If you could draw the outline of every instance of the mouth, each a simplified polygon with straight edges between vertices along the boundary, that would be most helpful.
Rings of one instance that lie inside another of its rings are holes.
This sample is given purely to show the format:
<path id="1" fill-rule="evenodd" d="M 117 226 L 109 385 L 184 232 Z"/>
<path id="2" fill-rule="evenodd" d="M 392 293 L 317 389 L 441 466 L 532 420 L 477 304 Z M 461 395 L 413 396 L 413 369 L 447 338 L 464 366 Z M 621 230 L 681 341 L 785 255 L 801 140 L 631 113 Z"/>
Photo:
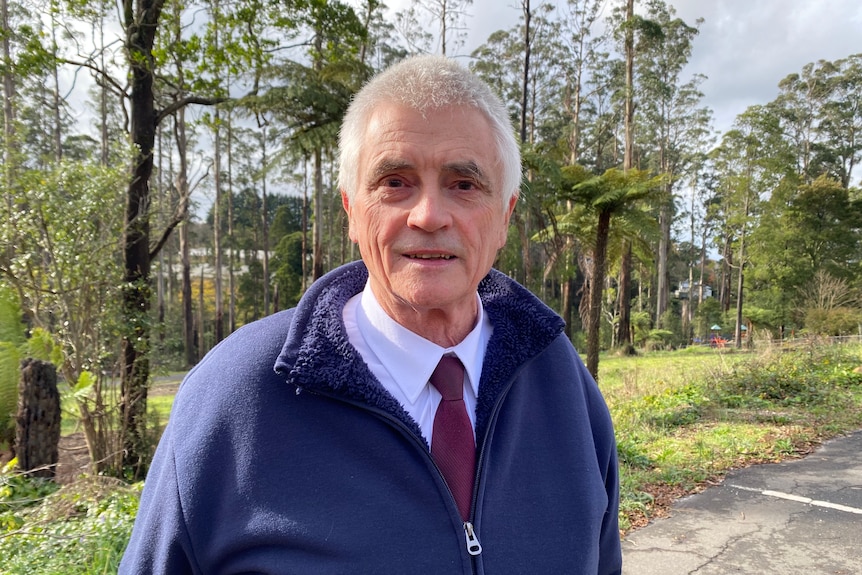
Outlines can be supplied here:
<path id="1" fill-rule="evenodd" d="M 408 259 L 429 260 L 448 260 L 455 259 L 455 256 L 447 254 L 435 254 L 431 253 L 429 254 L 404 254 Z"/>

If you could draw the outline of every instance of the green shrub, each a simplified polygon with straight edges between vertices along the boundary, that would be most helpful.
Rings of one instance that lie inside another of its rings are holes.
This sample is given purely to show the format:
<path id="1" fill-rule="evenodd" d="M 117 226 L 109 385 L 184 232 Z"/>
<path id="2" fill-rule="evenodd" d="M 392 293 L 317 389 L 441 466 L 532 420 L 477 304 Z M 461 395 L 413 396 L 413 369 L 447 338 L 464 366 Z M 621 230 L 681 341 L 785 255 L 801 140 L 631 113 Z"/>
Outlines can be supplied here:
<path id="1" fill-rule="evenodd" d="M 139 498 L 139 485 L 130 487 L 98 477 L 83 480 L 59 489 L 52 482 L 5 474 L 0 487 L 0 555 L 5 575 L 91 575 L 117 572 L 120 559 L 130 536 Z"/>
<path id="2" fill-rule="evenodd" d="M 760 407 L 764 402 L 779 406 L 790 406 L 797 405 L 810 406 L 825 405 L 842 401 L 846 390 L 862 384 L 862 374 L 852 372 L 860 363 L 858 346 L 825 346 L 809 350 L 785 352 L 765 355 L 755 360 L 739 364 L 718 383 L 717 398 L 720 404 L 730 408 L 743 406 Z"/>

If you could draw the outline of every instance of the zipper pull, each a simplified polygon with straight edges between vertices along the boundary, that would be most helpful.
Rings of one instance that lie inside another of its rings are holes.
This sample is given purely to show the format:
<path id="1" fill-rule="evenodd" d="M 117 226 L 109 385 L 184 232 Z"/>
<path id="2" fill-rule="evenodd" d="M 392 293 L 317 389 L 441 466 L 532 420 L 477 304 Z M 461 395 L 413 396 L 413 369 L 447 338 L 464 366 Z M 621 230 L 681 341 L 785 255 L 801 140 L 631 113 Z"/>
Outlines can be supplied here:
<path id="1" fill-rule="evenodd" d="M 465 522 L 464 527 L 466 538 L 466 546 L 468 553 L 472 556 L 478 556 L 482 551 L 482 547 L 478 540 L 477 536 L 475 535 L 473 525 L 469 522 Z"/>

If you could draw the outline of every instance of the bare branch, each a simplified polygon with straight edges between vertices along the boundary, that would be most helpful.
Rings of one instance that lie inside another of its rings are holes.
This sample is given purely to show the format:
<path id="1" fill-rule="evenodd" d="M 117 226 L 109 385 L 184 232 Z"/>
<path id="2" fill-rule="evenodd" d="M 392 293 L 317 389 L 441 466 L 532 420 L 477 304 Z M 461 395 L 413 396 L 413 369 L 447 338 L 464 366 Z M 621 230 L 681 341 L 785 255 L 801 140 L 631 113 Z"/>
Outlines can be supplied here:
<path id="1" fill-rule="evenodd" d="M 103 70 L 94 64 L 87 62 L 81 62 L 63 58 L 59 61 L 70 65 L 91 70 L 97 74 L 99 78 L 104 81 L 106 85 L 110 85 L 117 93 L 128 97 L 128 94 L 123 86 L 122 86 L 113 78 Z"/>
<path id="2" fill-rule="evenodd" d="M 150 251 L 150 256 L 151 261 L 155 259 L 168 240 L 171 234 L 176 227 L 186 219 L 188 210 L 191 192 L 204 180 L 208 177 L 211 164 L 207 166 L 206 172 L 200 177 L 197 183 L 192 186 L 187 194 L 182 195 L 172 218 L 168 223 L 159 239 Z"/>
<path id="3" fill-rule="evenodd" d="M 163 119 L 172 115 L 181 108 L 191 104 L 195 104 L 211 106 L 226 102 L 231 99 L 227 97 L 213 97 L 189 96 L 176 101 L 168 105 L 159 112 L 156 116 L 156 125 L 160 124 Z"/>

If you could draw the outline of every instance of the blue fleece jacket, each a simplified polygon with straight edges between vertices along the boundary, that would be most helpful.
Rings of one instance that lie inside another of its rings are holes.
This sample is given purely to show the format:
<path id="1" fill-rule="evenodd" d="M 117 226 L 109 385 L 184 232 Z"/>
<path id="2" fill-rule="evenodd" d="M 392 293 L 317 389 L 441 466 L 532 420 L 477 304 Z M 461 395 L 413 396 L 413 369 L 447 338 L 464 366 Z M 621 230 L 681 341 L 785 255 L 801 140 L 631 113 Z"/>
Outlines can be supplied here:
<path id="1" fill-rule="evenodd" d="M 478 465 L 470 523 L 465 524 L 415 422 L 381 386 L 347 339 L 341 313 L 346 301 L 364 287 L 368 273 L 360 261 L 334 270 L 313 285 L 296 308 L 245 326 L 218 346 L 189 374 L 179 390 L 170 419 L 147 478 L 133 534 L 120 568 L 120 574 L 359 574 L 363 573 L 480 574 L 615 574 L 622 570 L 618 526 L 618 472 L 612 424 L 599 390 L 563 332 L 563 320 L 521 286 L 494 270 L 480 283 L 479 292 L 493 328 L 480 381 L 477 409 Z"/>

